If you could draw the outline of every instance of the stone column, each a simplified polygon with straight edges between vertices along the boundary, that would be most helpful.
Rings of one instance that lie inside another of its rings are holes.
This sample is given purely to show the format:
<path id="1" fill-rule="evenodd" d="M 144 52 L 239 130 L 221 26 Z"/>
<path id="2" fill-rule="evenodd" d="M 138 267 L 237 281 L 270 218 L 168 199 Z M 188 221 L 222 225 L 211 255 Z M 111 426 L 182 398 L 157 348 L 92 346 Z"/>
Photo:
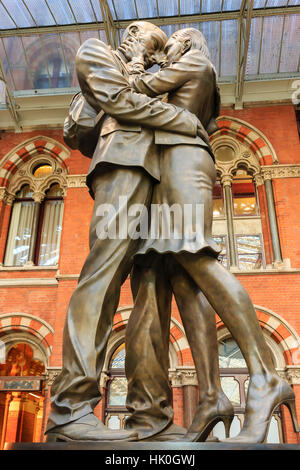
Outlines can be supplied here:
<path id="1" fill-rule="evenodd" d="M 34 211 L 31 241 L 27 261 L 25 265 L 33 266 L 34 265 L 34 261 L 36 248 L 37 237 L 38 233 L 39 217 L 40 212 L 41 204 L 45 196 L 42 192 L 36 192 L 33 194 L 33 198 L 35 202 Z"/>
<path id="2" fill-rule="evenodd" d="M 170 371 L 170 377 L 172 384 L 173 388 L 182 390 L 182 417 L 180 425 L 182 425 L 186 428 L 189 428 L 194 416 L 197 407 L 198 401 L 198 391 L 197 387 L 198 385 L 196 372 L 194 367 L 182 367 L 178 366 L 175 370 Z M 173 402 L 174 410 L 175 408 L 174 404 Z"/>
<path id="3" fill-rule="evenodd" d="M 237 257 L 235 241 L 234 236 L 233 213 L 232 196 L 232 192 L 231 188 L 232 184 L 232 175 L 226 174 L 221 177 L 221 184 L 223 185 L 224 191 L 225 203 L 226 211 L 227 231 L 228 237 L 229 255 L 230 267 L 237 267 Z"/>
<path id="4" fill-rule="evenodd" d="M 198 400 L 198 395 L 197 384 L 198 386 L 196 371 L 194 370 L 186 370 L 182 372 L 183 399 L 184 423 L 184 427 L 188 429 L 192 422 L 197 408 Z"/>
<path id="5" fill-rule="evenodd" d="M 273 253 L 273 259 L 274 263 L 282 263 L 282 256 L 279 237 L 275 205 L 273 189 L 271 174 L 265 171 L 264 176 L 266 195 L 268 211 L 269 221 L 271 234 Z"/>

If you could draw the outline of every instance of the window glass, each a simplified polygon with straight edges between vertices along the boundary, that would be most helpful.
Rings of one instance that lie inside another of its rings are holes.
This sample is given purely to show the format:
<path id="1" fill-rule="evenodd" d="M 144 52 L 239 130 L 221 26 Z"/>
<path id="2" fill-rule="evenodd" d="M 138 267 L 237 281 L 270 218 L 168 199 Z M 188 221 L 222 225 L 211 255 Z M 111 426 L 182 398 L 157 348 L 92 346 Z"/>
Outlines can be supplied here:
<path id="1" fill-rule="evenodd" d="M 245 235 L 241 236 L 236 236 L 236 241 L 238 260 L 238 264 L 239 268 L 243 270 L 247 270 L 260 269 L 263 265 L 262 244 L 260 235 Z"/>
<path id="2" fill-rule="evenodd" d="M 62 200 L 46 200 L 44 204 L 44 212 L 40 240 L 40 246 L 38 262 L 39 265 L 45 265 L 54 266 L 58 264 L 59 256 L 59 251 L 62 228 L 63 202 Z"/>
<path id="3" fill-rule="evenodd" d="M 42 164 L 37 166 L 36 166 L 33 171 L 33 176 L 37 178 L 42 178 L 52 173 L 52 166 L 47 164 Z"/>
<path id="4" fill-rule="evenodd" d="M 218 257 L 219 260 L 224 267 L 227 267 L 228 265 L 227 251 L 226 240 L 226 236 L 221 235 L 219 236 L 214 236 L 213 238 L 219 247 L 219 248 L 221 251 Z"/>
<path id="5" fill-rule="evenodd" d="M 233 202 L 234 216 L 252 216 L 258 214 L 258 209 L 257 205 L 255 187 L 253 181 L 252 176 L 248 174 L 245 170 L 239 169 L 236 174 L 233 178 L 232 189 Z"/>
<path id="6" fill-rule="evenodd" d="M 226 339 L 219 342 L 219 368 L 248 368 L 242 354 L 236 342 L 231 338 Z"/>
<path id="7" fill-rule="evenodd" d="M 23 266 L 28 260 L 30 248 L 32 243 L 32 239 L 34 231 L 35 211 L 35 204 L 33 200 L 29 200 L 32 198 L 32 192 L 28 184 L 17 193 L 17 198 L 13 206 L 11 218 L 5 258 L 5 266 Z"/>
<path id="8" fill-rule="evenodd" d="M 45 369 L 43 362 L 38 359 L 34 356 L 34 352 L 31 346 L 25 343 L 17 343 L 12 346 L 9 350 L 7 354 L 5 364 L 3 364 L 0 370 L 0 375 L 9 376 L 38 376 L 42 375 Z"/>
<path id="9" fill-rule="evenodd" d="M 114 377 L 112 381 L 110 382 L 109 387 L 109 397 L 108 404 L 110 405 L 121 406 L 125 406 L 126 402 L 127 388 L 127 382 L 126 377 Z"/>
<path id="10" fill-rule="evenodd" d="M 110 368 L 117 369 L 124 369 L 125 367 L 125 345 L 123 342 L 116 350 L 112 356 L 110 366 Z"/>
<path id="11" fill-rule="evenodd" d="M 213 216 L 214 218 L 218 217 L 222 217 L 225 215 L 224 208 L 223 189 L 220 180 L 217 180 L 213 189 Z"/>
<path id="12" fill-rule="evenodd" d="M 234 377 L 221 377 L 221 385 L 224 392 L 232 403 L 234 405 L 239 405 L 240 403 L 240 395 L 239 384 L 237 380 L 236 381 Z"/>

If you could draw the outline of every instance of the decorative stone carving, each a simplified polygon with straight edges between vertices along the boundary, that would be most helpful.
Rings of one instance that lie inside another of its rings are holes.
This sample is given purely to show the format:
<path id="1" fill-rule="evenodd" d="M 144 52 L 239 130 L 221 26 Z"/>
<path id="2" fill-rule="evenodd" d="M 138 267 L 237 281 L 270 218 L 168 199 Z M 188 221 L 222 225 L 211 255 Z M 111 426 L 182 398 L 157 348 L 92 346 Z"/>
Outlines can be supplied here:
<path id="1" fill-rule="evenodd" d="M 86 175 L 68 175 L 67 178 L 67 187 L 73 188 L 77 188 L 86 187 Z"/>
<path id="2" fill-rule="evenodd" d="M 286 369 L 286 377 L 288 381 L 291 385 L 300 385 L 300 366 L 288 366 Z"/>
<path id="3" fill-rule="evenodd" d="M 175 369 L 177 370 L 170 370 L 169 373 L 169 377 L 172 383 L 172 387 L 182 387 L 187 385 L 191 385 L 196 386 L 198 385 L 197 377 L 195 368 L 191 367 L 192 368 L 183 368 L 179 367 Z"/>
<path id="4" fill-rule="evenodd" d="M 45 374 L 46 386 L 47 389 L 50 385 L 50 387 L 52 386 L 55 379 L 59 374 L 61 370 L 61 368 L 57 367 L 48 367 Z"/>
<path id="5" fill-rule="evenodd" d="M 230 174 L 222 174 L 221 179 L 221 183 L 223 186 L 223 187 L 227 186 L 231 186 L 232 184 L 233 176 Z"/>
<path id="6" fill-rule="evenodd" d="M 261 169 L 262 175 L 264 179 L 264 180 L 269 179 L 283 178 L 300 177 L 300 165 L 270 165 L 266 166 L 262 166 Z"/>
<path id="7" fill-rule="evenodd" d="M 107 373 L 106 371 L 102 371 L 100 377 L 100 388 L 106 388 L 106 385 L 108 381 L 110 378 L 110 377 Z"/>
<path id="8" fill-rule="evenodd" d="M 51 185 L 57 183 L 62 190 L 63 196 L 66 194 L 67 185 L 67 181 L 66 179 L 67 173 L 66 169 L 61 166 L 60 162 L 49 156 L 39 155 L 34 155 L 29 161 L 25 162 L 17 172 L 11 178 L 9 186 L 9 191 L 6 189 L 6 199 L 12 203 L 18 190 L 25 184 L 28 184 L 33 192 L 33 198 L 35 202 L 41 203 L 45 196 L 46 191 L 50 188 Z M 44 164 L 52 166 L 52 172 L 48 175 L 38 178 L 33 176 L 34 168 L 40 164 Z M 1 188 L 0 189 L 0 200 L 1 198 Z"/>
<path id="9" fill-rule="evenodd" d="M 6 204 L 8 205 L 12 205 L 14 200 L 14 195 L 9 193 L 5 187 L 0 187 L 0 201 L 2 201 Z"/>

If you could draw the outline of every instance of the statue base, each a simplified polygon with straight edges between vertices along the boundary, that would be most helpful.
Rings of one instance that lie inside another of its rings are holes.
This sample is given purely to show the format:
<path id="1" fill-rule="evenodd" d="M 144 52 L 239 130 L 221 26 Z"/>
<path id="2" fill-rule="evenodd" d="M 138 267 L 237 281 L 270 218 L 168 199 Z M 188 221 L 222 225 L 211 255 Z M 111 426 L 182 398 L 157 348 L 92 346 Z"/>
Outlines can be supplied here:
<path id="1" fill-rule="evenodd" d="M 69 442 L 45 443 L 6 443 L 4 450 L 24 451 L 27 450 L 31 451 L 35 450 L 54 451 L 60 450 L 101 451 L 107 451 L 109 455 L 114 455 L 110 452 L 119 452 L 125 451 L 128 456 L 128 451 L 137 452 L 142 451 L 146 456 L 149 451 L 155 450 L 159 451 L 158 455 L 167 452 L 174 452 L 181 453 L 186 451 L 187 453 L 202 451 L 248 451 L 252 450 L 257 451 L 265 451 L 280 450 L 285 451 L 296 450 L 300 451 L 300 445 L 296 444 L 248 444 L 232 443 L 202 442 L 200 443 L 194 442 L 117 442 L 67 441 Z"/>

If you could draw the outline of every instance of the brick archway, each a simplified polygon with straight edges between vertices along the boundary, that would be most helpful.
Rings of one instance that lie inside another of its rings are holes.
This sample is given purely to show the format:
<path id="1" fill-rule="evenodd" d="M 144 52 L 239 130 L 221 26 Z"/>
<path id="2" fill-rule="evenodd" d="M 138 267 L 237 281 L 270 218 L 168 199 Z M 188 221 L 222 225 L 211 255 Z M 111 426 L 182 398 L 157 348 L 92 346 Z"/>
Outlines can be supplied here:
<path id="1" fill-rule="evenodd" d="M 224 115 L 217 118 L 217 122 L 219 129 L 211 137 L 211 141 L 213 145 L 214 140 L 222 136 L 230 136 L 234 138 L 238 141 L 247 145 L 261 166 L 266 165 L 271 165 L 279 162 L 275 151 L 271 143 L 261 131 L 245 121 L 229 116 Z"/>
<path id="2" fill-rule="evenodd" d="M 173 346 L 177 356 L 178 361 L 178 365 L 185 365 L 186 363 L 190 364 L 189 358 L 191 357 L 189 345 L 183 328 L 177 320 L 172 317 L 171 319 L 170 334 L 170 341 Z M 114 317 L 113 327 L 113 331 L 118 331 L 122 329 L 126 328 L 131 311 L 134 306 L 120 308 L 117 312 Z"/>
<path id="3" fill-rule="evenodd" d="M 5 156 L 1 163 L 0 170 L 0 187 L 8 188 L 10 180 L 15 173 L 20 169 L 20 167 L 32 157 L 40 154 L 47 155 L 59 161 L 60 165 L 67 171 L 67 167 L 65 161 L 70 155 L 70 151 L 63 145 L 51 138 L 43 136 L 37 136 L 24 142 L 13 149 Z"/>
<path id="4" fill-rule="evenodd" d="M 300 365 L 300 338 L 292 327 L 288 324 L 289 323 L 276 313 L 264 307 L 258 306 L 254 306 L 256 310 L 257 316 L 261 327 L 268 335 L 279 347 L 284 359 L 286 365 Z M 220 330 L 225 327 L 224 323 L 218 318 L 217 325 L 217 330 Z"/>
<path id="5" fill-rule="evenodd" d="M 0 315 L 0 334 L 4 333 L 19 332 L 26 332 L 32 335 L 42 344 L 44 348 L 48 358 L 50 357 L 52 350 L 54 330 L 47 322 L 29 314 L 19 313 L 9 313 Z"/>

